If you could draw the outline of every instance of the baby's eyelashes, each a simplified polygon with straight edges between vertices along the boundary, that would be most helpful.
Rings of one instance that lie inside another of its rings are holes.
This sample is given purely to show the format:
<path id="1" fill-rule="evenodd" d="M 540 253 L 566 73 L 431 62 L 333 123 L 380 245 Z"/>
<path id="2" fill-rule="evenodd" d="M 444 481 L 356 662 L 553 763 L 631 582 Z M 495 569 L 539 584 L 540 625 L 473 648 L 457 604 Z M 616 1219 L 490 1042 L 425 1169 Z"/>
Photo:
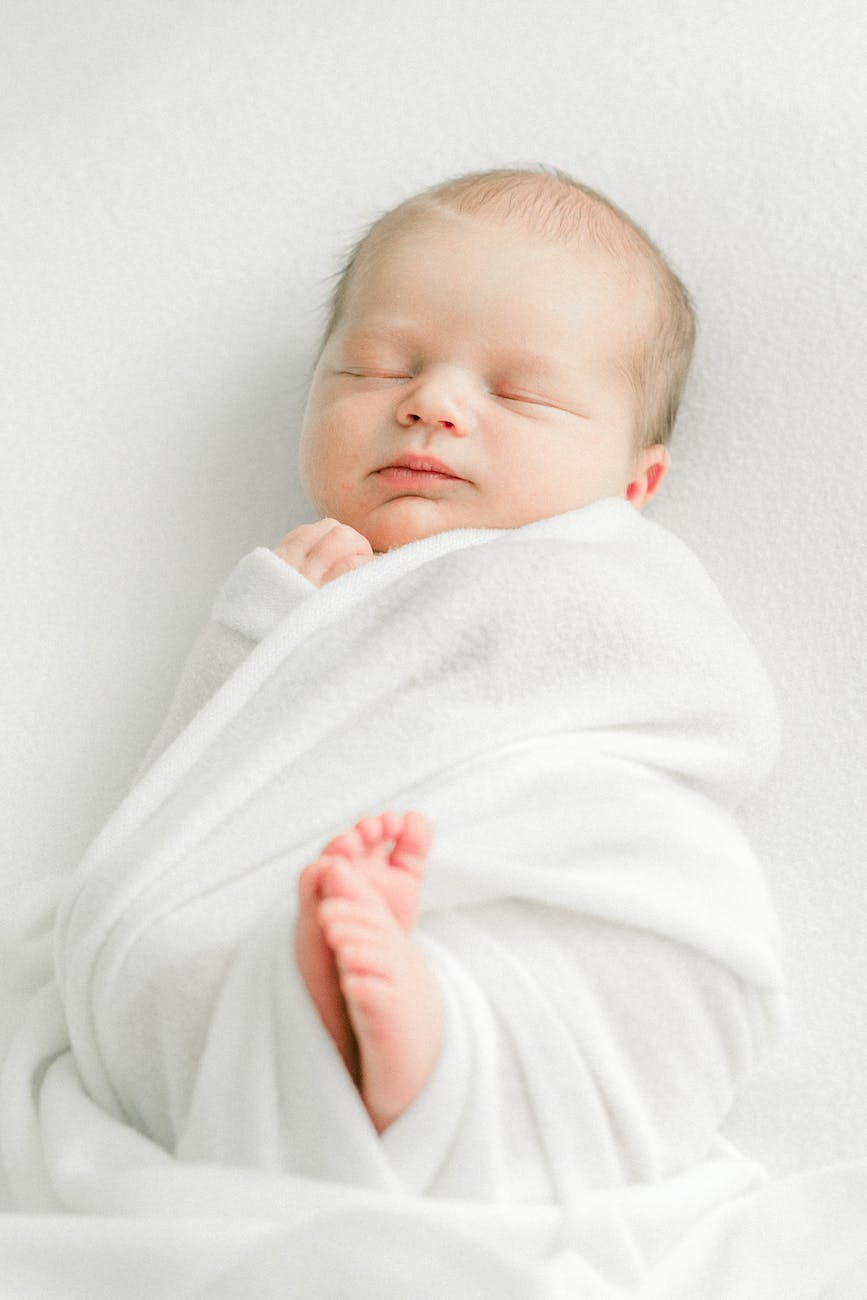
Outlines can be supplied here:
<path id="1" fill-rule="evenodd" d="M 575 407 L 549 397 L 500 391 L 494 394 L 499 400 L 511 403 L 515 403 L 530 408 L 537 408 L 555 411 L 561 411 L 568 415 L 574 416 L 580 419 L 586 419 L 591 418 Z"/>
<path id="2" fill-rule="evenodd" d="M 540 396 L 500 390 L 492 390 L 491 395 L 501 401 L 526 407 L 556 408 L 557 404 Z"/>
<path id="3" fill-rule="evenodd" d="M 415 372 L 408 370 L 394 370 L 377 367 L 345 367 L 336 372 L 343 376 L 367 379 L 406 381 L 416 377 Z M 547 404 L 542 398 L 505 389 L 480 384 L 481 390 L 498 399 L 528 404 L 543 405 Z"/>
<path id="4" fill-rule="evenodd" d="M 350 377 L 382 379 L 389 380 L 406 380 L 412 377 L 408 372 L 395 372 L 370 368 L 366 369 L 356 368 L 350 369 L 346 368 L 337 373 Z"/>
<path id="5" fill-rule="evenodd" d="M 493 396 L 500 398 L 501 400 L 541 405 L 545 404 L 542 399 L 522 394 L 499 390 L 490 390 Z"/>
<path id="6" fill-rule="evenodd" d="M 533 408 L 558 410 L 563 410 L 580 417 L 582 413 L 543 395 L 521 391 L 501 381 L 487 382 L 479 376 L 479 392 L 497 401 L 512 404 L 529 410 Z M 335 372 L 338 376 L 385 383 L 405 383 L 417 378 L 419 373 L 409 367 L 400 369 L 377 365 L 355 366 L 345 365 Z"/>

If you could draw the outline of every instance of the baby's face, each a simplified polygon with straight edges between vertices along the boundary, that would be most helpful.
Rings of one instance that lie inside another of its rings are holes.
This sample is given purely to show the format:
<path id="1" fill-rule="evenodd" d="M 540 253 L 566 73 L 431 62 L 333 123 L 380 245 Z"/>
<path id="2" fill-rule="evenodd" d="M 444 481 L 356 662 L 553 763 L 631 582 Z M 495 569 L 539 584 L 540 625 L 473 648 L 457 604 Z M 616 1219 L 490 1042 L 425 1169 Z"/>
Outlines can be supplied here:
<path id="1" fill-rule="evenodd" d="M 353 526 L 379 552 L 449 529 L 465 527 L 511 528 L 613 496 L 625 496 L 633 474 L 634 401 L 627 379 L 618 368 L 648 307 L 641 290 L 608 254 L 594 250 L 567 249 L 510 228 L 469 218 L 432 217 L 397 234 L 377 256 L 376 263 L 355 273 L 344 312 L 314 371 L 301 438 L 301 473 L 306 492 L 321 514 Z"/>

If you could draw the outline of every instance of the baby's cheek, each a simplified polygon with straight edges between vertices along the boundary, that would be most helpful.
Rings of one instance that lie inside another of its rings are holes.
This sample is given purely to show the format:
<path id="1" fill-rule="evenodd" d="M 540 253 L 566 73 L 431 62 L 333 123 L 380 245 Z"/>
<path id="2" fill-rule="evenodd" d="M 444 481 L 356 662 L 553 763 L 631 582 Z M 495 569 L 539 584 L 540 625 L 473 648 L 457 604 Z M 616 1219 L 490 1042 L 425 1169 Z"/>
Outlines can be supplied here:
<path id="1" fill-rule="evenodd" d="M 303 450 L 300 465 L 302 483 L 309 498 L 323 514 L 339 516 L 337 511 L 331 508 L 332 502 L 347 490 L 349 480 L 345 468 L 331 443 L 322 439 L 316 439 L 309 442 Z"/>

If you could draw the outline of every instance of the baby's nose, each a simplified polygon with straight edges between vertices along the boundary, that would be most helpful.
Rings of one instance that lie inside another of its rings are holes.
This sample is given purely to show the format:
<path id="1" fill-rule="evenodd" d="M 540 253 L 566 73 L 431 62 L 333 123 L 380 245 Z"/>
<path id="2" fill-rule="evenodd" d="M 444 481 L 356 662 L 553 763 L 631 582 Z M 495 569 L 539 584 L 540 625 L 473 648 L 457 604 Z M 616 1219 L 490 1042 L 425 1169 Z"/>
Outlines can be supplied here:
<path id="1" fill-rule="evenodd" d="M 397 414 L 398 422 L 407 427 L 418 424 L 441 429 L 459 436 L 465 436 L 474 430 L 477 418 L 471 383 L 469 377 L 440 368 L 421 374 L 402 401 Z"/>

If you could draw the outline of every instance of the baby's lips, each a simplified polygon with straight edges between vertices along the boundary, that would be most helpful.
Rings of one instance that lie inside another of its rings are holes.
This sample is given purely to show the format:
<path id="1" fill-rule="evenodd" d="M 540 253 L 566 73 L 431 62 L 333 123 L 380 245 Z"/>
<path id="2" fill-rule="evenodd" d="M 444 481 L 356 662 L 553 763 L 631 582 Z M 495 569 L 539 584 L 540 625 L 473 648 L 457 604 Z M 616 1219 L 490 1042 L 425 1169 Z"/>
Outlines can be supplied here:
<path id="1" fill-rule="evenodd" d="M 417 471 L 439 473 L 457 479 L 462 477 L 450 466 L 436 457 L 411 453 L 406 453 L 399 456 L 382 469 L 405 469 Z"/>

